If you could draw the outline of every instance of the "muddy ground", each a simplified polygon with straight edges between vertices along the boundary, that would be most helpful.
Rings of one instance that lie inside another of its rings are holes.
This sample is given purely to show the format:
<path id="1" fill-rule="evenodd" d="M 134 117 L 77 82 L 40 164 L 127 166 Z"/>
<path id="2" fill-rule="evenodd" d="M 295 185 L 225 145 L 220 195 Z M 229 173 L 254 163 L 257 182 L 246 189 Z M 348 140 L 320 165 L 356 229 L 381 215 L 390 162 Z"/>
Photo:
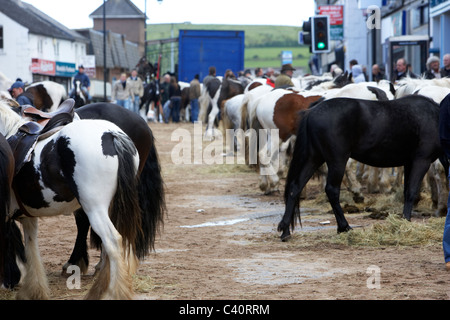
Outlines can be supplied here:
<path id="1" fill-rule="evenodd" d="M 450 273 L 445 271 L 441 245 L 413 246 L 356 247 L 324 241 L 335 236 L 336 232 L 335 218 L 327 211 L 331 208 L 326 204 L 316 205 L 314 199 L 323 196 L 323 192 L 312 181 L 308 191 L 308 199 L 302 203 L 302 229 L 298 226 L 290 242 L 281 242 L 276 228 L 284 209 L 282 198 L 283 184 L 279 192 L 268 196 L 262 194 L 258 187 L 258 174 L 244 165 L 210 165 L 202 164 L 176 165 L 172 162 L 171 153 L 178 141 L 171 141 L 171 134 L 178 126 L 193 133 L 193 124 L 170 125 L 155 123 L 151 127 L 155 135 L 164 177 L 168 212 L 163 229 L 156 242 L 155 251 L 142 262 L 134 279 L 136 299 L 165 300 L 319 300 L 337 299 L 360 300 L 376 299 L 385 300 L 441 300 L 450 298 Z M 92 282 L 94 267 L 100 255 L 96 250 L 90 250 L 91 263 L 88 274 L 81 277 L 81 289 L 69 290 L 66 285 L 66 276 L 61 276 L 62 267 L 70 255 L 75 240 L 75 224 L 72 215 L 41 219 L 39 239 L 42 257 L 48 276 L 53 299 L 63 300 L 82 299 Z M 346 215 L 351 226 L 363 228 L 380 221 L 370 219 L 367 212 Z M 2 290 L 2 298 L 11 299 L 15 293 Z M 424 219 L 419 216 L 413 220 Z M 321 224 L 327 221 L 331 224 Z"/>

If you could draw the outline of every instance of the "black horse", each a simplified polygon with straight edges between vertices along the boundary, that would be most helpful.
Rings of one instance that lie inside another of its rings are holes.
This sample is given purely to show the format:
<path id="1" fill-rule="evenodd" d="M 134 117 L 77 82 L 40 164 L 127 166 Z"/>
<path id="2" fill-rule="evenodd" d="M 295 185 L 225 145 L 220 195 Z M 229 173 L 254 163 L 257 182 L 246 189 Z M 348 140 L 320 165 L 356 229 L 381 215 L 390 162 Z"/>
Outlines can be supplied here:
<path id="1" fill-rule="evenodd" d="M 444 156 L 439 139 L 439 106 L 430 99 L 422 96 L 410 96 L 400 99 L 388 101 L 373 101 L 344 98 L 339 98 L 327 100 L 308 110 L 300 112 L 301 118 L 294 150 L 286 182 L 284 197 L 286 206 L 284 215 L 278 226 L 283 241 L 290 237 L 290 227 L 294 228 L 297 218 L 300 219 L 299 201 L 300 193 L 316 170 L 324 163 L 329 167 L 325 191 L 334 213 L 338 225 L 337 232 L 344 232 L 351 229 L 344 215 L 339 202 L 341 184 L 348 159 L 352 158 L 362 163 L 376 167 L 393 167 L 404 166 L 404 205 L 403 214 L 406 219 L 410 220 L 414 201 L 419 191 L 421 182 L 431 163 L 439 158 L 448 171 L 448 164 L 440 157 Z"/>
<path id="2" fill-rule="evenodd" d="M 153 101 L 155 107 L 158 112 L 157 116 L 159 113 L 158 103 L 160 100 L 160 96 L 159 83 L 156 79 L 150 82 L 151 83 L 144 84 L 144 93 L 141 99 L 139 108 L 142 109 L 143 106 L 145 106 L 145 115 L 147 115 L 149 110 L 150 105 Z"/>
<path id="3" fill-rule="evenodd" d="M 20 279 L 20 272 L 16 263 L 16 254 L 23 261 L 25 261 L 25 255 L 21 233 L 14 220 L 8 217 L 10 205 L 12 182 L 14 176 L 15 166 L 14 156 L 10 146 L 4 136 L 0 134 L 0 282 L 7 288 L 12 288 Z"/>

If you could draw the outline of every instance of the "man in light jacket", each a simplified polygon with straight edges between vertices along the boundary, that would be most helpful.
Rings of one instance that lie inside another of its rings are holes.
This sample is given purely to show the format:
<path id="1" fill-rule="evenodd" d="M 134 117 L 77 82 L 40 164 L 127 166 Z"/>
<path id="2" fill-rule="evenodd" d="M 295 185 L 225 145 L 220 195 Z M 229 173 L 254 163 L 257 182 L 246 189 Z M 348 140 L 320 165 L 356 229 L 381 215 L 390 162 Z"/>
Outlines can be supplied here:
<path id="1" fill-rule="evenodd" d="M 118 105 L 130 110 L 130 97 L 134 98 L 127 83 L 127 77 L 125 73 L 122 73 L 119 80 L 115 83 L 112 89 L 111 99 L 113 103 L 115 103 Z"/>
<path id="2" fill-rule="evenodd" d="M 134 111 L 135 113 L 139 114 L 140 109 L 139 106 L 140 101 L 140 97 L 142 97 L 144 93 L 144 89 L 142 80 L 138 77 L 138 74 L 136 70 L 132 70 L 131 75 L 128 79 L 127 81 L 127 85 L 129 88 L 131 93 L 134 98 L 130 96 L 130 110 Z"/>

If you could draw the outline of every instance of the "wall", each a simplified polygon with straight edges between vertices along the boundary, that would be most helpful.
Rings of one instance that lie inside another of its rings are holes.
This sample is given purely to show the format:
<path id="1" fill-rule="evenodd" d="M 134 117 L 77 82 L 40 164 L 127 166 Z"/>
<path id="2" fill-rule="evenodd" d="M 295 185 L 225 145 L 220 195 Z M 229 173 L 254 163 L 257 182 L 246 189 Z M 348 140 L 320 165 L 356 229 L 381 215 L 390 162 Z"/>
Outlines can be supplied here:
<path id="1" fill-rule="evenodd" d="M 121 19 L 107 18 L 106 23 L 106 29 L 116 33 L 123 34 L 126 36 L 126 40 L 136 43 L 138 43 L 140 55 L 143 56 L 144 54 L 145 32 L 145 23 L 144 19 Z M 94 30 L 103 31 L 103 19 L 94 19 Z"/>
<path id="2" fill-rule="evenodd" d="M 367 66 L 367 70 L 371 71 L 371 66 L 368 66 L 368 61 L 367 52 L 368 48 L 367 39 L 367 28 L 366 21 L 363 15 L 363 11 L 358 8 L 358 2 L 355 0 L 344 0 L 344 37 L 346 53 L 345 54 L 345 70 L 348 70 L 350 60 L 356 59 L 360 65 Z"/>
<path id="3" fill-rule="evenodd" d="M 1 12 L 0 13 L 0 25 L 3 26 L 4 34 L 4 50 L 0 52 L 0 68 L 2 73 L 12 81 L 19 77 L 24 81 L 32 82 L 32 75 L 30 69 L 31 59 L 28 38 L 28 29 L 15 22 Z"/>

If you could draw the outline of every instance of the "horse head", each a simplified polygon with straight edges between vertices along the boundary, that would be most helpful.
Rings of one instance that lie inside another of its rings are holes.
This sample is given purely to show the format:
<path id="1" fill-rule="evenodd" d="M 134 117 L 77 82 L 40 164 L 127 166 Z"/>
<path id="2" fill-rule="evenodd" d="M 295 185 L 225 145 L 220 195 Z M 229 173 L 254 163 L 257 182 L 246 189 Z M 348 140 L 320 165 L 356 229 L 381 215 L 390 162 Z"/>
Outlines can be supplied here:
<path id="1" fill-rule="evenodd" d="M 333 82 L 335 86 L 335 88 L 341 88 L 348 84 L 352 82 L 351 79 L 351 77 L 349 77 L 348 71 L 343 72 L 345 73 L 339 75 L 334 78 Z"/>
<path id="2" fill-rule="evenodd" d="M 87 100 L 83 91 L 82 89 L 81 91 L 81 83 L 78 79 L 75 83 L 76 87 L 74 101 L 75 99 L 75 108 L 85 105 Z"/>
<path id="3" fill-rule="evenodd" d="M 150 78 L 151 74 L 155 74 L 156 68 L 149 62 L 145 56 L 141 58 L 135 67 L 140 77 L 145 80 L 148 78 Z"/>
<path id="4" fill-rule="evenodd" d="M 15 134 L 18 130 L 26 121 L 22 119 L 20 115 L 14 111 L 11 106 L 7 101 L 1 100 L 0 103 L 0 133 L 4 135 L 7 138 Z"/>

